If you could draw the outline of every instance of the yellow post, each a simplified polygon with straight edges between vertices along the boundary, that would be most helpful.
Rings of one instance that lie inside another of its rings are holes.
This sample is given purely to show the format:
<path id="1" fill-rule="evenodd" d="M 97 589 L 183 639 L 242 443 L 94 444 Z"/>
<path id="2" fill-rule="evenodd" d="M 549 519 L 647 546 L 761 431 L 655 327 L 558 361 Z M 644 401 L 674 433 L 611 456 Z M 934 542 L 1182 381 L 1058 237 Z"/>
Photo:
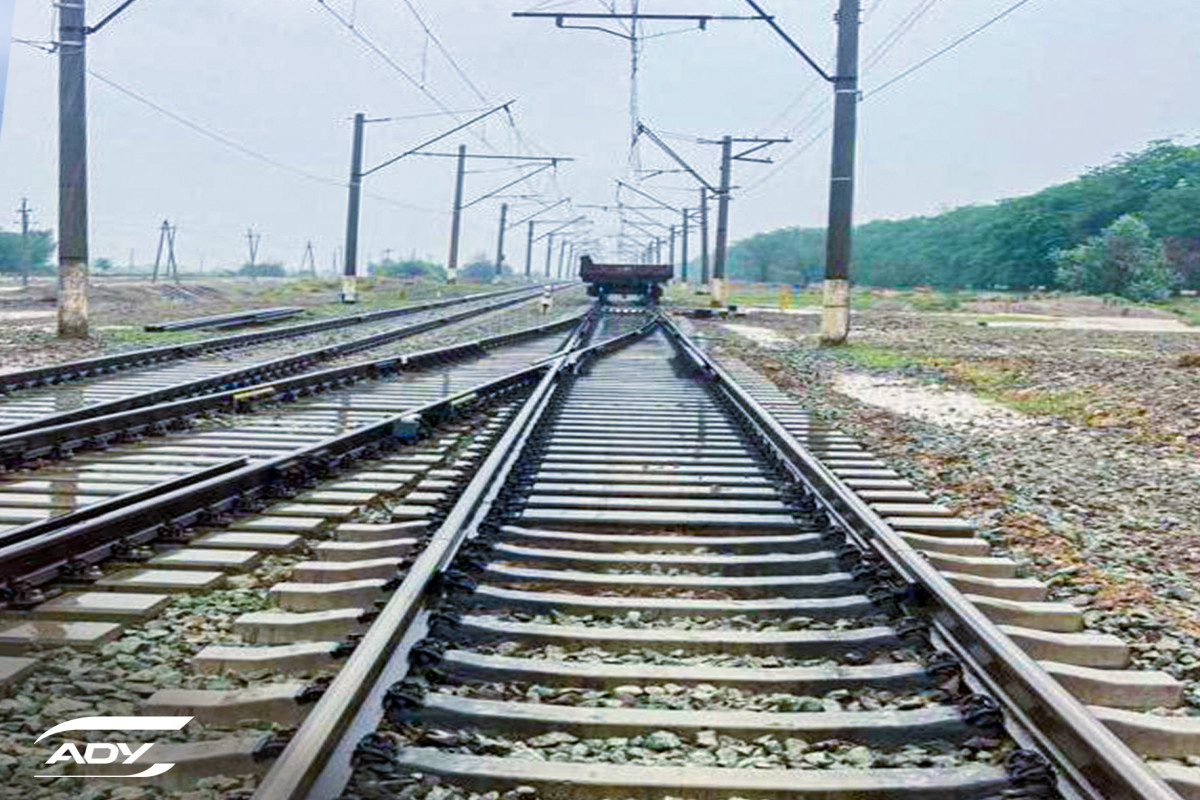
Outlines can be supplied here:
<path id="1" fill-rule="evenodd" d="M 780 285 L 779 290 L 779 309 L 787 309 L 791 308 L 791 296 L 788 285 Z"/>

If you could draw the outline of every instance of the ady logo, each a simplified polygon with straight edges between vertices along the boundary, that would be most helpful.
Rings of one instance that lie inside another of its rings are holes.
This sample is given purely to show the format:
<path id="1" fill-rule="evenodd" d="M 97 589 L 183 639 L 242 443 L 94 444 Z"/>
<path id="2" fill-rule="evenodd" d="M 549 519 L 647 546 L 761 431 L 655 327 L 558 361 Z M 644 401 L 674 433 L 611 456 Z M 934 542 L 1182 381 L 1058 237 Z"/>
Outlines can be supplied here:
<path id="1" fill-rule="evenodd" d="M 71 720 L 54 726 L 39 736 L 36 742 L 56 734 L 71 731 L 180 731 L 193 717 L 187 716 L 176 717 L 84 717 Z M 79 745 L 69 742 L 62 744 L 45 763 L 49 765 L 68 760 L 81 765 L 102 765 L 120 762 L 124 765 L 132 764 L 153 747 L 153 743 L 134 745 L 124 742 L 104 742 Z M 132 774 L 112 775 L 95 775 L 77 774 L 72 777 L 101 777 L 146 778 L 163 774 L 173 767 L 174 763 L 152 763 L 144 770 Z M 38 777 L 60 777 L 53 775 L 39 775 Z"/>

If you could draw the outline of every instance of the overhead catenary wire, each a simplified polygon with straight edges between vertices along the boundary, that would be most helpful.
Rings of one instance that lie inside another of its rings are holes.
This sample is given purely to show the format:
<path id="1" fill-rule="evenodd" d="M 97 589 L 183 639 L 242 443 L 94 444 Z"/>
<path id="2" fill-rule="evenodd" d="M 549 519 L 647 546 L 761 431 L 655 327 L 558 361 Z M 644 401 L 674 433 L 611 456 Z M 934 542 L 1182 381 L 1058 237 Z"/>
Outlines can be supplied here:
<path id="1" fill-rule="evenodd" d="M 348 184 L 344 181 L 319 175 L 299 167 L 285 163 L 240 143 L 227 136 L 184 117 L 166 108 L 160 104 L 134 91 L 91 69 L 87 69 L 88 74 L 105 85 L 204 137 L 217 142 L 246 156 L 276 168 L 317 183 L 341 189 L 347 188 Z M 403 202 L 384 196 L 370 195 L 374 198 L 399 207 L 442 215 L 449 214 L 444 211 Z"/>
<path id="2" fill-rule="evenodd" d="M 1033 0 L 1019 0 L 996 15 L 951 43 L 881 84 L 866 92 L 863 97 L 864 100 L 876 95 L 940 58 L 994 25 L 1029 3 Z"/>
<path id="3" fill-rule="evenodd" d="M 482 102 L 487 103 L 492 102 L 478 87 L 465 72 L 430 27 L 410 0 L 401 0 L 422 28 L 428 37 L 447 60 L 461 79 Z"/>
<path id="4" fill-rule="evenodd" d="M 957 48 L 1031 2 L 1033 0 L 1018 0 L 1000 12 L 953 41 L 949 44 L 863 94 L 861 100 L 865 100 L 875 96 Z M 787 166 L 812 147 L 831 131 L 832 125 L 824 126 L 814 137 L 806 141 L 773 169 L 756 181 L 746 187 L 743 194 L 747 194 L 765 183 L 777 175 Z"/>
<path id="5" fill-rule="evenodd" d="M 371 51 L 407 82 L 416 88 L 436 105 L 439 109 L 455 119 L 460 119 L 461 112 L 454 111 L 431 90 L 395 61 L 377 44 L 362 32 L 361 27 L 349 21 L 335 9 L 329 6 L 326 0 L 315 1 Z M 428 38 L 431 39 L 475 94 L 486 102 L 486 98 L 441 42 L 432 29 L 409 0 L 402 0 L 416 19 Z M 524 134 L 509 113 L 509 122 L 510 128 L 516 138 L 518 146 L 545 151 Z M 494 152 L 498 152 L 496 147 L 489 141 L 485 133 L 473 130 L 468 132 Z"/>
<path id="6" fill-rule="evenodd" d="M 920 0 L 915 8 L 908 15 L 901 19 L 864 59 L 861 73 L 865 74 L 881 61 L 916 25 L 933 7 L 940 0 Z"/>
<path id="7" fill-rule="evenodd" d="M 365 46 L 407 82 L 419 91 L 441 110 L 449 113 L 457 119 L 456 115 L 445 102 L 399 64 L 378 45 L 361 31 L 360 27 L 333 8 L 324 0 L 314 0 L 318 5 L 328 13 Z M 470 133 L 481 141 L 484 145 L 494 150 L 494 146 L 487 140 L 486 136 L 475 130 Z"/>

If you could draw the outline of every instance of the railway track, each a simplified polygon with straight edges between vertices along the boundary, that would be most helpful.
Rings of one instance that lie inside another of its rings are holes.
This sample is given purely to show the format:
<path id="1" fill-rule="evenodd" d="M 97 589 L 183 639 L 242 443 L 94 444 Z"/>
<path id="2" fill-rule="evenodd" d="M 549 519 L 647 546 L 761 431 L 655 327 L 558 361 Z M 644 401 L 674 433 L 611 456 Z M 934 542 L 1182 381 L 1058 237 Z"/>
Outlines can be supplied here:
<path id="1" fill-rule="evenodd" d="M 519 365 L 550 354 L 565 331 L 579 324 L 579 314 L 552 323 L 460 344 L 312 373 L 242 391 L 235 390 L 20 434 L 22 447 L 51 451 L 55 457 L 10 474 L 0 485 L 0 558 L 12 566 L 3 585 L 9 606 L 20 607 L 41 602 L 40 583 L 58 576 L 62 570 L 87 570 L 85 563 L 109 554 L 88 545 L 79 552 L 28 552 L 24 544 L 221 476 L 229 478 L 241 470 L 263 470 L 319 449 L 332 437 L 385 423 L 404 410 L 442 401 L 478 383 L 502 377 Z M 307 525 L 302 520 L 279 525 L 300 532 Z M 119 550 L 131 547 L 126 541 L 116 544 Z M 306 516 L 306 509 L 292 509 L 296 515 Z"/>
<path id="2" fill-rule="evenodd" d="M 277 376 L 293 374 L 447 324 L 530 299 L 537 294 L 525 288 L 482 295 L 476 295 L 281 327 L 254 333 L 212 338 L 189 344 L 147 349 L 0 375 L 0 436 L 107 414 L 187 396 L 252 384 Z"/>
<path id="3" fill-rule="evenodd" d="M 158 754 L 176 765 L 162 785 L 182 791 L 204 777 L 261 800 L 308 798 L 785 798 L 1176 798 L 1180 796 L 1119 740 L 1073 694 L 1087 693 L 1087 672 L 1053 673 L 1046 655 L 1114 666 L 1112 642 L 1037 626 L 1037 601 L 1027 601 L 1018 624 L 997 629 L 1003 594 L 1021 582 L 970 574 L 986 561 L 976 540 L 838 433 L 820 427 L 768 385 L 735 364 L 727 372 L 666 320 L 603 315 L 591 345 L 584 329 L 519 372 L 463 375 L 481 387 L 418 413 L 428 439 L 374 459 L 286 503 L 308 504 L 315 526 L 306 532 L 200 528 L 182 550 L 235 549 L 258 556 L 220 570 L 253 597 L 216 600 L 217 632 L 185 630 L 192 644 L 121 682 L 121 698 L 148 713 L 193 716 L 197 727 Z M 156 617 L 96 644 L 101 673 L 132 638 L 139 652 L 196 607 L 171 600 L 168 624 Z M 371 422 L 338 452 L 377 445 L 399 429 Z M 263 739 L 248 735 L 251 726 L 299 729 Z M 283 520 L 278 504 L 259 509 L 260 518 Z M 1163 772 L 1188 797 L 1186 775 Z M 510 348 L 525 363 L 539 354 Z M 165 568 L 181 575 L 186 557 Z"/>
<path id="4" fill-rule="evenodd" d="M 256 404 L 290 398 L 339 384 L 415 369 L 442 359 L 480 354 L 514 337 L 501 334 L 473 347 L 469 345 L 421 356 L 409 340 L 380 345 L 373 354 L 384 358 L 371 360 L 358 353 L 339 360 L 344 365 L 248 389 L 212 393 L 194 398 L 0 436 L 0 452 L 11 469 L 7 480 L 0 480 L 0 536 L 27 525 L 41 531 L 58 518 L 139 490 L 148 490 L 166 480 L 193 475 L 243 456 L 250 462 L 280 455 L 387 414 L 368 405 L 360 410 L 308 403 L 278 414 L 266 422 L 251 418 L 225 422 L 201 417 L 251 410 Z M 444 339 L 463 335 L 457 328 L 481 325 L 487 314 L 438 329 L 446 333 L 428 334 L 423 338 Z M 501 310 L 490 324 L 513 324 Z M 555 330 L 571 323 L 569 317 Z"/>

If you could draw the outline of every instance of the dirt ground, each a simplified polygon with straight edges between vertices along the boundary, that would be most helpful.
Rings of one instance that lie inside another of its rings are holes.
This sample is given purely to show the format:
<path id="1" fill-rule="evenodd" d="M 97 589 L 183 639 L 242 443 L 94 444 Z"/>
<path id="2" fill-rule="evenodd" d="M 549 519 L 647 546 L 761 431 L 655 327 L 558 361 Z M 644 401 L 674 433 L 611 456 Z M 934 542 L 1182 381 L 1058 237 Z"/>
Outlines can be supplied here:
<path id="1" fill-rule="evenodd" d="M 337 284 L 329 280 L 253 280 L 214 279 L 203 284 L 188 283 L 181 287 L 162 283 L 114 279 L 95 279 L 89 293 L 90 339 L 64 342 L 55 337 L 56 317 L 55 283 L 43 278 L 33 281 L 27 289 L 14 282 L 0 283 L 0 373 L 85 358 L 141 347 L 175 344 L 215 335 L 212 331 L 147 334 L 141 330 L 145 323 L 234 312 L 247 309 L 285 306 L 312 309 L 307 315 L 288 320 L 294 323 L 319 315 L 362 312 L 405 302 L 432 299 L 440 292 L 451 291 L 432 284 L 407 285 L 399 281 L 364 282 L 360 288 L 360 302 L 352 306 L 339 305 Z M 478 285 L 460 285 L 452 291 L 466 293 L 485 290 Z"/>
<path id="2" fill-rule="evenodd" d="M 747 361 L 799 399 L 811 411 L 855 437 L 922 488 L 974 521 L 999 550 L 1023 562 L 1026 574 L 1049 581 L 1053 598 L 1082 607 L 1088 629 L 1113 633 L 1132 643 L 1138 667 L 1166 670 L 1189 682 L 1188 714 L 1200 715 L 1200 374 L 1200 328 L 1152 332 L 1125 329 L 1007 328 L 964 324 L 955 314 L 871 310 L 855 313 L 849 346 L 818 348 L 814 317 L 759 313 L 724 322 L 698 322 L 696 326 L 719 341 L 718 350 Z"/>

